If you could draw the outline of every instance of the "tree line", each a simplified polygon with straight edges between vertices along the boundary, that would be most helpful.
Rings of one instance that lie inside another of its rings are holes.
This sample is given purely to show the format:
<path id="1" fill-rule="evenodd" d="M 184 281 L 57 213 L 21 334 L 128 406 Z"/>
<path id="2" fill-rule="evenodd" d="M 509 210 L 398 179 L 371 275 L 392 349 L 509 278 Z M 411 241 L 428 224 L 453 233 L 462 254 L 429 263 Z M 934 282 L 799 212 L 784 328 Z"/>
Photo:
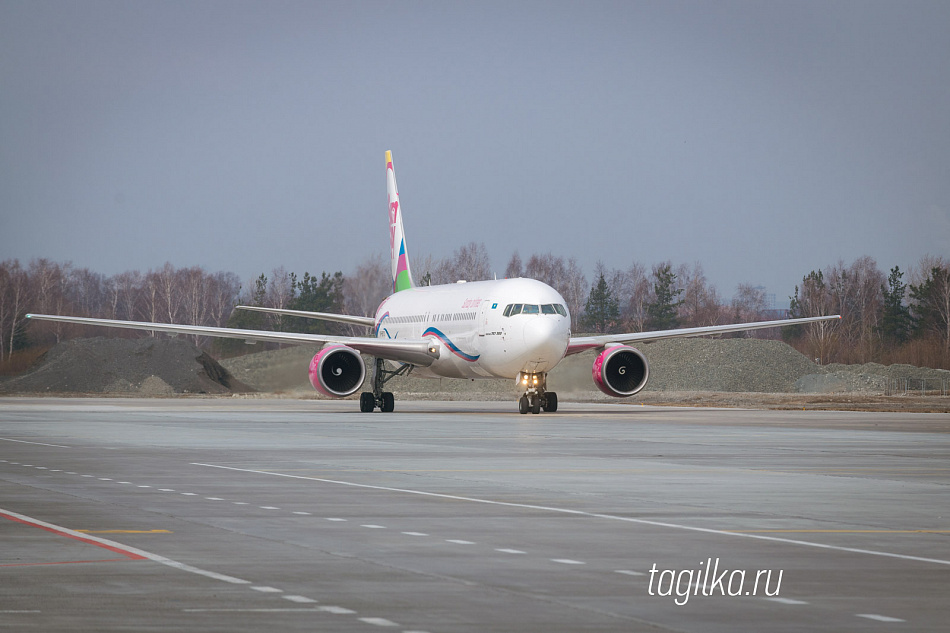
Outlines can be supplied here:
<path id="1" fill-rule="evenodd" d="M 731 298 L 726 301 L 708 281 L 699 263 L 674 265 L 670 260 L 647 267 L 635 261 L 626 269 L 610 269 L 598 262 L 590 284 L 576 260 L 543 252 L 523 258 L 515 252 L 507 263 L 503 276 L 535 278 L 557 289 L 566 300 L 575 332 L 603 333 L 644 331 L 713 325 L 775 318 L 842 314 L 841 321 L 780 330 L 764 330 L 734 335 L 784 339 L 805 354 L 824 363 L 905 362 L 916 365 L 950 368 L 950 263 L 941 257 L 925 257 L 907 273 L 894 266 L 886 276 L 870 256 L 810 271 L 796 288 L 788 313 L 769 310 L 764 289 L 741 283 Z M 26 322 L 25 313 L 34 312 L 139 321 L 159 321 L 211 326 L 337 334 L 364 334 L 361 328 L 328 322 L 232 309 L 238 304 L 371 316 L 391 289 L 389 261 L 378 254 L 365 259 L 347 276 L 341 272 L 297 275 L 280 267 L 243 285 L 233 272 L 208 272 L 199 267 L 177 268 L 167 262 L 161 269 L 105 276 L 70 264 L 37 259 L 24 266 L 17 260 L 0 261 L 0 361 L 10 369 L 19 352 L 26 359 L 69 337 L 99 335 L 130 337 L 148 336 L 142 331 L 97 328 L 48 322 Z M 472 242 L 444 258 L 425 256 L 411 262 L 419 286 L 495 278 L 485 245 Z M 198 337 L 194 342 L 222 356 L 247 352 L 241 340 Z"/>
<path id="2" fill-rule="evenodd" d="M 800 350 L 822 362 L 858 363 L 877 362 L 888 364 L 899 362 L 915 365 L 950 369 L 950 262 L 942 257 L 924 256 L 908 274 L 895 265 L 885 277 L 872 258 L 865 256 L 848 265 L 841 262 L 823 269 L 814 270 L 804 276 L 791 299 L 790 314 L 795 317 L 841 314 L 840 323 L 822 323 L 791 329 L 787 335 L 794 337 Z"/>

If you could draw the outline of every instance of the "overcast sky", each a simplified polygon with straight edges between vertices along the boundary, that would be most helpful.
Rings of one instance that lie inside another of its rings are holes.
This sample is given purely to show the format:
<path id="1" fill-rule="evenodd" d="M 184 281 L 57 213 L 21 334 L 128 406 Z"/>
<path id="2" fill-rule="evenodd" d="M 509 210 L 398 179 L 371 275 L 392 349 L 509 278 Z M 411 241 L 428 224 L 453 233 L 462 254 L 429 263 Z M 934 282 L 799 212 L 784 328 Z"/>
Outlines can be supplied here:
<path id="1" fill-rule="evenodd" d="M 0 1 L 0 259 L 45 257 L 107 274 L 172 264 L 235 272 L 244 280 L 279 266 L 298 272 L 352 271 L 362 259 L 388 251 L 384 151 L 393 150 L 411 258 L 445 256 L 469 241 L 484 242 L 500 277 L 511 255 L 549 252 L 577 259 L 591 280 L 598 259 L 613 269 L 660 262 L 699 263 L 726 300 L 740 283 L 760 284 L 784 300 L 808 271 L 870 254 L 884 272 L 896 264 L 907 270 L 924 254 L 950 255 L 950 2 L 465 2 Z"/>

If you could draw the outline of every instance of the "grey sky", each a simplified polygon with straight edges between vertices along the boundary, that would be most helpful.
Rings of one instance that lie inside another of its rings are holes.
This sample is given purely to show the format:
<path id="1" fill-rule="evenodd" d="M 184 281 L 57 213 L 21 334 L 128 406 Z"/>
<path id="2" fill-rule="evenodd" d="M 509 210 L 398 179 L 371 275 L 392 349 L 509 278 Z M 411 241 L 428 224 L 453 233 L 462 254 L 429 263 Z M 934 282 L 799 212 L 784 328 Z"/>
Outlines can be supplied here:
<path id="1" fill-rule="evenodd" d="M 46 257 L 108 274 L 172 264 L 237 272 L 244 280 L 281 265 L 296 272 L 349 271 L 370 254 L 388 252 L 383 151 L 393 150 L 411 257 L 444 256 L 469 241 L 484 242 L 500 275 L 512 253 L 550 252 L 576 257 L 590 278 L 597 260 L 617 269 L 638 262 L 702 263 L 710 281 L 729 299 L 740 281 L 764 285 L 782 300 L 809 270 L 868 254 L 884 269 L 913 266 L 923 254 L 950 255 L 950 2 L 432 2 L 53 2 L 0 0 L 0 259 Z"/>

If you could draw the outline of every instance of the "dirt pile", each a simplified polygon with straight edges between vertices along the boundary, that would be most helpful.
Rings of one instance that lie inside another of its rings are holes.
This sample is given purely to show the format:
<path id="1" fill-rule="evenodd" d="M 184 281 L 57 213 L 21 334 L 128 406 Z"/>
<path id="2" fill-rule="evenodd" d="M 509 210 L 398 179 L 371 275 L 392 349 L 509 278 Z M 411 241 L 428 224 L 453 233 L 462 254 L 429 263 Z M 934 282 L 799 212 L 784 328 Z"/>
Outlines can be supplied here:
<path id="1" fill-rule="evenodd" d="M 807 374 L 796 381 L 796 391 L 803 393 L 887 393 L 907 391 L 933 391 L 946 393 L 950 383 L 950 371 L 916 367 L 911 365 L 897 364 L 887 366 L 875 363 L 869 363 L 860 365 L 831 364 L 821 367 L 821 373 Z"/>
<path id="2" fill-rule="evenodd" d="M 218 363 L 183 338 L 160 337 L 133 340 L 104 338 L 69 341 L 51 350 L 32 372 L 0 384 L 0 393 L 100 393 L 159 396 L 181 393 L 225 393 L 254 391 L 298 397 L 318 397 L 307 379 L 310 360 L 319 348 L 299 346 L 250 354 Z M 650 381 L 640 399 L 663 398 L 675 392 L 805 394 L 884 394 L 888 379 L 901 378 L 932 380 L 931 385 L 950 380 L 950 372 L 899 365 L 818 365 L 782 342 L 753 339 L 673 339 L 638 346 L 650 362 Z M 403 399 L 473 400 L 506 400 L 518 397 L 514 380 L 489 380 L 425 379 L 411 375 L 395 378 L 385 386 Z M 588 352 L 566 358 L 548 377 L 548 388 L 571 400 L 616 402 L 596 389 L 590 376 L 595 353 Z M 364 390 L 370 389 L 371 359 L 364 357 L 368 369 Z"/>
<path id="3" fill-rule="evenodd" d="M 158 396 L 187 393 L 220 394 L 253 390 L 235 378 L 217 362 L 184 338 L 161 337 L 136 339 L 117 339 L 100 337 L 91 339 L 76 339 L 59 344 L 48 352 L 31 371 L 21 376 L 0 383 L 0 393 L 52 393 L 123 394 L 143 396 Z"/>
<path id="4" fill-rule="evenodd" d="M 884 394 L 884 376 L 950 380 L 950 372 L 899 365 L 888 367 L 877 365 L 837 365 L 819 366 L 790 346 L 780 341 L 752 339 L 709 339 L 695 338 L 661 341 L 638 346 L 650 362 L 650 378 L 645 393 L 695 392 L 742 393 L 801 393 L 805 394 L 852 393 Z M 281 350 L 257 353 L 222 361 L 223 365 L 239 379 L 261 391 L 306 396 L 315 394 L 308 381 L 307 371 L 310 360 L 319 348 L 289 347 Z M 405 398 L 456 400 L 503 400 L 515 397 L 516 389 L 513 380 L 490 380 L 422 379 L 411 375 L 394 379 L 385 387 Z M 615 401 L 596 390 L 590 372 L 596 354 L 587 352 L 566 358 L 549 374 L 548 383 L 550 389 L 575 399 Z M 369 389 L 370 358 L 363 358 L 367 363 L 367 380 L 363 389 Z"/>

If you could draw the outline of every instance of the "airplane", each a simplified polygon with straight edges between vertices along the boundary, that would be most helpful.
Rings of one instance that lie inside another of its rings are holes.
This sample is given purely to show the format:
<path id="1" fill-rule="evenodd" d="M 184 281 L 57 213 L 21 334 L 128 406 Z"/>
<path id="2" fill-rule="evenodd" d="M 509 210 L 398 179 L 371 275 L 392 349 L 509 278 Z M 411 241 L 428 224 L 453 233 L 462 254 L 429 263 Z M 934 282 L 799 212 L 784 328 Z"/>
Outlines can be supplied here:
<path id="1" fill-rule="evenodd" d="M 318 392 L 338 399 L 356 394 L 366 381 L 366 366 L 361 353 L 374 359 L 370 391 L 363 391 L 359 399 L 361 412 L 393 412 L 395 405 L 394 393 L 384 390 L 385 384 L 396 376 L 408 374 L 432 378 L 487 379 L 513 379 L 518 382 L 518 413 L 556 412 L 558 408 L 558 394 L 547 389 L 547 375 L 567 356 L 590 350 L 598 351 L 592 366 L 592 380 L 603 393 L 620 398 L 632 396 L 645 388 L 649 377 L 648 358 L 631 344 L 674 338 L 703 336 L 840 319 L 837 315 L 635 333 L 573 336 L 567 303 L 555 289 L 540 281 L 524 278 L 500 279 L 419 286 L 412 276 L 391 152 L 385 151 L 391 257 L 392 293 L 380 304 L 373 317 L 244 306 L 235 308 L 325 320 L 367 327 L 369 336 L 337 336 L 36 314 L 26 315 L 31 319 L 184 334 L 286 343 L 325 345 L 310 361 L 309 380 Z"/>

